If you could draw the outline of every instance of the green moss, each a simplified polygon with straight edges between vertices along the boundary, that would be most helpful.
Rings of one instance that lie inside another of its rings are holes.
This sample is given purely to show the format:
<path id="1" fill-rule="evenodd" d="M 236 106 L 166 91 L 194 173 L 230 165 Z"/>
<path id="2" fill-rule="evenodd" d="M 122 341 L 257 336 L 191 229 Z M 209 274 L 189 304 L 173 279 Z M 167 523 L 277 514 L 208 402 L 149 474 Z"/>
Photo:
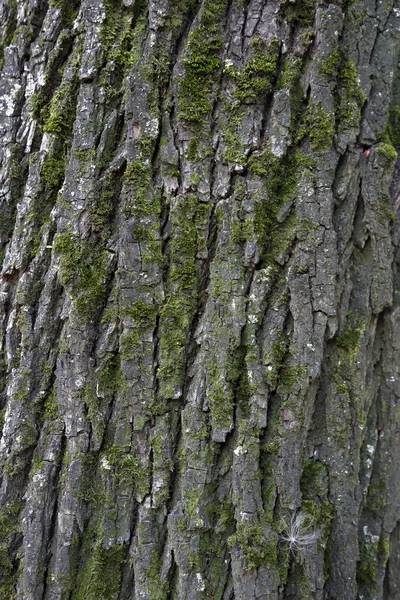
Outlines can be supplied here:
<path id="1" fill-rule="evenodd" d="M 261 243 L 265 243 L 269 235 L 271 228 L 276 224 L 278 215 L 282 206 L 296 188 L 296 179 L 294 171 L 289 162 L 291 158 L 285 157 L 279 159 L 272 155 L 269 149 L 266 149 L 261 152 L 252 154 L 249 158 L 248 165 L 249 172 L 253 173 L 265 178 L 265 184 L 268 195 L 267 201 L 258 202 L 256 206 L 256 213 L 254 226 L 257 235 Z"/>
<path id="2" fill-rule="evenodd" d="M 20 515 L 23 507 L 22 501 L 15 499 L 2 506 L 0 512 L 0 600 L 10 600 L 15 598 L 16 590 L 16 574 L 19 562 L 15 555 L 15 541 L 21 530 L 21 522 Z"/>
<path id="3" fill-rule="evenodd" d="M 45 401 L 44 406 L 44 420 L 50 421 L 54 421 L 60 417 L 59 409 L 56 397 L 56 393 L 53 388 L 48 395 Z"/>
<path id="4" fill-rule="evenodd" d="M 54 251 L 60 254 L 60 279 L 63 285 L 68 287 L 77 309 L 84 318 L 91 320 L 95 318 L 105 301 L 107 293 L 107 283 L 109 276 L 108 252 L 100 251 L 95 239 L 84 241 L 69 233 L 57 235 L 54 245 Z"/>
<path id="5" fill-rule="evenodd" d="M 333 137 L 335 133 L 335 127 L 334 114 L 326 111 L 319 105 L 310 102 L 306 113 L 305 122 L 305 128 L 302 132 L 310 138 L 312 150 L 317 151 L 328 149 L 332 146 Z"/>
<path id="6" fill-rule="evenodd" d="M 295 366 L 287 365 L 282 370 L 280 374 L 279 381 L 279 388 L 283 391 L 289 392 L 293 390 L 296 385 L 301 385 L 301 383 L 304 379 L 308 371 L 306 366 L 300 365 Z"/>
<path id="7" fill-rule="evenodd" d="M 277 490 L 275 481 L 273 475 L 273 466 L 274 462 L 273 459 L 268 459 L 263 461 L 262 470 L 264 476 L 262 480 L 262 493 L 264 512 L 264 521 L 272 525 L 274 522 L 274 512 L 277 495 Z M 276 454 L 278 454 L 280 449 L 279 441 L 274 443 L 278 446 Z"/>
<path id="8" fill-rule="evenodd" d="M 102 511 L 110 499 L 110 495 L 104 484 L 104 480 L 99 473 L 99 469 L 98 456 L 92 453 L 86 453 L 81 456 L 82 468 L 82 474 L 79 493 L 79 499 L 86 503 L 90 508 L 94 515 L 93 520 L 88 529 L 88 537 L 94 541 L 93 532 L 94 525 L 98 526 L 101 519 Z M 65 467 L 68 468 L 68 461 L 67 459 Z M 101 527 L 99 527 L 99 533 L 101 534 Z"/>
<path id="9" fill-rule="evenodd" d="M 197 489 L 195 488 L 191 490 L 184 490 L 182 496 L 182 500 L 184 511 L 187 517 L 187 528 L 201 527 L 200 528 L 204 526 L 204 522 L 200 515 L 200 496 Z"/>
<path id="10" fill-rule="evenodd" d="M 203 4 L 200 12 L 198 26 L 190 33 L 187 48 L 187 53 L 184 59 L 185 73 L 180 85 L 178 93 L 179 101 L 178 117 L 185 122 L 193 124 L 201 124 L 205 119 L 211 108 L 211 94 L 215 79 L 214 75 L 221 66 L 221 60 L 219 56 L 222 46 L 223 20 L 227 5 L 226 0 L 206 0 Z"/>
<path id="11" fill-rule="evenodd" d="M 151 170 L 148 161 L 144 162 L 139 160 L 127 164 L 124 175 L 126 182 L 130 184 L 134 187 L 135 191 L 135 195 L 140 199 L 146 200 L 146 196 L 145 192 L 148 187 L 148 181 L 151 175 Z"/>
<path id="12" fill-rule="evenodd" d="M 97 542 L 87 555 L 87 561 L 83 564 L 78 572 L 77 587 L 72 593 L 71 600 L 115 600 L 120 590 L 120 583 L 122 575 L 122 568 L 126 558 L 126 549 L 124 545 L 118 545 L 105 549 L 100 542 Z"/>
<path id="13" fill-rule="evenodd" d="M 339 123 L 339 131 L 342 131 L 348 127 L 358 127 L 361 116 L 361 109 L 365 101 L 365 95 L 358 81 L 359 77 L 355 64 L 348 57 L 346 48 L 341 49 L 342 58 L 338 74 L 337 92 L 335 94 L 335 111 L 336 117 Z"/>
<path id="14" fill-rule="evenodd" d="M 106 440 L 101 460 L 104 462 L 106 471 L 114 478 L 116 485 L 125 490 L 128 489 L 136 492 L 142 495 L 149 493 L 149 475 L 148 470 L 139 464 L 138 452 L 128 446 L 116 446 L 110 440 Z"/>
<path id="15" fill-rule="evenodd" d="M 328 81 L 334 81 L 337 79 L 338 73 L 341 57 L 338 49 L 335 49 L 326 57 L 320 61 L 319 67 L 319 71 L 322 77 Z"/>
<path id="16" fill-rule="evenodd" d="M 65 158 L 61 152 L 58 152 L 51 155 L 47 155 L 43 163 L 42 168 L 42 176 L 45 183 L 48 189 L 52 191 L 57 191 L 61 186 L 64 180 L 65 168 Z"/>
<path id="17" fill-rule="evenodd" d="M 214 531 L 206 531 L 200 536 L 198 552 L 190 560 L 192 571 L 201 573 L 202 577 L 203 590 L 202 597 L 209 599 L 222 600 L 226 587 L 226 582 L 228 571 L 228 561 L 226 560 L 225 547 L 226 540 L 220 535 Z"/>
<path id="18" fill-rule="evenodd" d="M 303 497 L 302 510 L 309 518 L 310 527 L 314 530 L 319 532 L 319 536 L 327 540 L 329 536 L 331 524 L 334 514 L 334 506 L 328 499 L 328 471 L 326 465 L 317 460 L 309 459 L 304 462 L 300 485 Z"/>
<path id="19" fill-rule="evenodd" d="M 231 530 L 234 526 L 235 521 L 234 516 L 234 508 L 231 500 L 227 498 L 227 499 L 222 500 L 219 504 L 217 512 L 219 516 L 218 524 L 223 530 L 227 531 Z"/>
<path id="20" fill-rule="evenodd" d="M 108 171 L 101 180 L 98 185 L 97 193 L 90 199 L 89 206 L 90 221 L 93 233 L 100 233 L 104 243 L 108 240 L 111 232 L 112 219 L 116 204 L 116 198 L 119 192 L 120 182 L 116 173 Z"/>
<path id="21" fill-rule="evenodd" d="M 389 139 L 395 148 L 398 149 L 400 146 L 400 105 L 396 104 L 389 107 L 389 115 L 387 128 L 388 132 Z"/>
<path id="22" fill-rule="evenodd" d="M 279 374 L 284 360 L 288 353 L 289 343 L 287 335 L 282 332 L 272 345 L 271 352 L 264 357 L 264 363 L 266 368 L 267 380 L 272 389 L 276 388 L 279 378 Z"/>
<path id="23" fill-rule="evenodd" d="M 108 400 L 109 402 L 121 383 L 122 378 L 120 368 L 120 355 L 108 352 L 96 370 L 96 379 L 85 387 L 82 392 L 82 399 L 87 407 L 87 415 L 92 427 L 94 439 L 101 444 L 105 432 L 106 420 L 101 406 Z"/>
<path id="24" fill-rule="evenodd" d="M 215 364 L 212 374 L 212 380 L 208 392 L 208 398 L 211 415 L 214 422 L 214 427 L 222 429 L 230 429 L 232 422 L 232 418 L 234 402 L 233 392 L 227 385 L 223 386 L 219 381 L 218 374 L 218 368 Z"/>
<path id="25" fill-rule="evenodd" d="M 245 348 L 238 343 L 230 339 L 229 346 L 229 353 L 222 365 L 215 354 L 207 365 L 208 399 L 213 427 L 225 430 L 231 430 L 233 420 L 234 396 L 240 404 L 242 411 L 242 417 L 249 411 L 248 402 L 248 396 L 251 390 L 247 377 L 243 370 L 245 352 Z M 229 338 L 231 333 L 218 324 L 219 331 L 222 338 Z"/>
<path id="26" fill-rule="evenodd" d="M 210 205 L 200 202 L 195 195 L 179 196 L 176 201 L 176 207 L 170 213 L 170 219 L 174 233 L 171 237 L 169 245 L 168 277 L 165 302 L 160 312 L 160 364 L 158 374 L 160 385 L 160 394 L 165 398 L 173 398 L 181 388 L 183 372 L 186 356 L 185 350 L 191 325 L 197 306 L 197 300 L 200 284 L 197 262 L 197 255 L 204 250 L 206 242 L 206 227 L 210 211 Z"/>
<path id="27" fill-rule="evenodd" d="M 197 139 L 198 138 L 192 137 L 189 142 L 186 154 L 186 158 L 191 161 L 195 161 L 199 159 L 198 152 L 198 147 L 199 143 Z"/>
<path id="28" fill-rule="evenodd" d="M 12 236 L 14 228 L 16 211 L 18 202 L 22 199 L 24 193 L 25 185 L 27 178 L 29 163 L 24 155 L 23 150 L 20 144 L 12 144 L 10 147 L 10 183 L 11 198 L 9 202 L 3 206 L 0 216 L 0 236 L 2 247 L 0 253 L 4 258 L 4 246 Z"/>
<path id="29" fill-rule="evenodd" d="M 303 110 L 304 92 L 301 83 L 301 76 L 303 68 L 303 60 L 299 58 L 297 59 L 285 59 L 283 71 L 279 78 L 277 85 L 278 89 L 288 89 L 290 94 L 291 124 L 291 132 L 292 136 L 296 136 L 296 127 L 298 122 L 301 117 Z"/>
<path id="30" fill-rule="evenodd" d="M 131 326 L 133 330 L 130 329 L 124 336 L 121 341 L 121 356 L 126 360 L 130 360 L 138 357 L 138 351 L 141 346 L 144 334 L 148 331 L 153 331 L 156 326 L 156 320 L 159 308 L 158 305 L 146 303 L 139 299 L 130 306 L 126 306 L 121 313 L 132 320 Z"/>
<path id="31" fill-rule="evenodd" d="M 353 364 L 358 354 L 362 336 L 366 329 L 367 324 L 361 319 L 350 313 L 344 329 L 336 338 L 336 342 L 341 359 L 346 360 Z"/>
<path id="32" fill-rule="evenodd" d="M 298 84 L 299 79 L 301 75 L 303 63 L 301 59 L 285 59 L 283 71 L 280 75 L 277 83 L 277 87 L 279 90 L 283 89 L 287 89 L 292 90 L 294 86 Z"/>
<path id="33" fill-rule="evenodd" d="M 107 60 L 100 73 L 99 82 L 105 92 L 105 100 L 107 105 L 111 105 L 123 91 L 124 74 L 134 65 L 138 63 L 142 54 L 142 45 L 145 38 L 146 24 L 144 16 L 138 13 L 142 8 L 142 2 L 136 5 L 134 11 L 113 0 L 105 0 L 106 17 L 101 26 L 100 35 L 103 53 Z"/>
<path id="34" fill-rule="evenodd" d="M 124 360 L 133 360 L 138 358 L 138 352 L 141 352 L 142 336 L 139 330 L 129 331 L 122 337 L 120 346 L 121 358 Z"/>
<path id="35" fill-rule="evenodd" d="M 162 579 L 161 576 L 162 561 L 158 550 L 154 549 L 152 553 L 151 561 L 150 566 L 146 574 L 149 581 L 149 592 L 151 600 L 167 600 L 169 593 L 169 584 L 168 580 Z"/>
<path id="36" fill-rule="evenodd" d="M 6 12 L 2 14 L 5 20 L 2 25 L 3 29 L 2 32 L 2 39 L 0 43 L 0 70 L 2 70 L 4 63 L 4 49 L 12 43 L 17 27 L 18 9 L 17 0 L 10 0 L 6 6 Z"/>
<path id="37" fill-rule="evenodd" d="M 352 422 L 365 423 L 366 414 L 364 414 L 365 402 L 363 397 L 360 393 L 359 372 L 357 361 L 364 332 L 368 326 L 369 322 L 362 313 L 356 313 L 350 312 L 345 326 L 336 339 L 336 347 L 332 356 L 332 364 L 331 379 L 336 389 L 334 393 L 338 403 L 337 411 L 330 411 L 330 426 L 337 436 L 340 443 L 344 443 L 348 436 L 348 431 Z M 338 416 L 346 408 L 347 410 L 347 419 Z"/>
<path id="38" fill-rule="evenodd" d="M 197 187 L 199 184 L 201 180 L 201 178 L 199 174 L 197 173 L 193 173 L 190 178 L 190 183 L 192 186 Z"/>
<path id="39" fill-rule="evenodd" d="M 195 0 L 171 0 L 168 4 L 168 11 L 165 17 L 164 24 L 160 26 L 155 44 L 152 48 L 150 55 L 144 67 L 144 73 L 146 81 L 150 83 L 150 91 L 147 98 L 150 112 L 158 117 L 161 106 L 166 110 L 170 109 L 171 98 L 168 92 L 168 85 L 175 58 L 173 44 L 171 47 L 171 39 L 180 39 L 184 32 L 183 28 L 189 24 L 196 4 Z"/>
<path id="40" fill-rule="evenodd" d="M 388 538 L 386 537 L 381 536 L 379 542 L 378 550 L 380 561 L 383 567 L 386 567 L 386 565 L 390 555 L 390 542 Z"/>
<path id="41" fill-rule="evenodd" d="M 249 148 L 243 145 L 240 134 L 242 119 L 245 113 L 245 109 L 243 107 L 236 116 L 232 113 L 223 125 L 222 130 L 223 138 L 226 145 L 223 157 L 225 161 L 243 166 L 246 165 L 247 160 L 246 155 L 249 149 Z"/>
<path id="42" fill-rule="evenodd" d="M 232 218 L 231 227 L 231 233 L 230 240 L 234 245 L 242 245 L 251 237 L 252 231 L 252 223 L 246 218 L 246 214 L 244 210 L 242 204 L 238 210 L 237 217 Z M 235 251 L 235 248 L 232 249 Z"/>
<path id="43" fill-rule="evenodd" d="M 387 164 L 388 170 L 392 170 L 397 159 L 397 152 L 393 145 L 389 143 L 380 143 L 376 148 L 376 152 Z"/>
<path id="44" fill-rule="evenodd" d="M 225 67 L 223 72 L 233 79 L 236 84 L 235 97 L 237 103 L 253 103 L 261 96 L 271 93 L 273 89 L 273 84 L 277 76 L 277 69 L 279 57 L 280 46 L 279 39 L 273 38 L 267 47 L 262 39 L 255 37 L 252 42 L 252 56 L 246 63 L 241 71 L 237 71 L 232 67 Z"/>
<path id="45" fill-rule="evenodd" d="M 378 567 L 378 561 L 379 541 L 371 542 L 361 544 L 360 549 L 360 559 L 357 565 L 357 580 L 362 590 L 368 591 L 369 593 L 373 592 L 377 589 Z"/>
<path id="46" fill-rule="evenodd" d="M 368 535 L 365 536 L 365 540 L 360 546 L 360 559 L 357 565 L 357 581 L 360 587 L 360 591 L 366 594 L 374 593 L 377 589 L 378 575 L 383 573 L 390 555 L 390 543 L 387 537 L 381 536 L 378 541 L 377 536 Z"/>
<path id="47" fill-rule="evenodd" d="M 128 164 L 124 174 L 124 179 L 129 193 L 130 203 L 124 209 L 126 213 L 138 219 L 153 215 L 158 217 L 161 209 L 160 205 L 160 201 L 158 197 L 153 195 L 151 180 L 151 166 L 148 159 L 141 159 Z M 154 232 L 150 232 L 147 237 L 148 240 Z"/>
<path id="48" fill-rule="evenodd" d="M 254 228 L 261 247 L 269 251 L 270 255 L 282 250 L 280 233 L 273 236 L 273 230 L 278 229 L 281 233 L 284 229 L 277 220 L 283 206 L 295 198 L 299 175 L 305 171 L 314 168 L 315 164 L 312 158 L 298 152 L 291 152 L 281 158 L 275 157 L 267 147 L 262 151 L 251 155 L 248 160 L 248 168 L 249 172 L 264 178 L 264 183 L 267 194 L 267 198 L 257 202 L 255 213 Z M 292 233 L 295 234 L 294 221 L 288 226 Z"/>
<path id="49" fill-rule="evenodd" d="M 304 511 L 310 518 L 310 522 L 313 526 L 313 528 L 317 529 L 323 527 L 325 528 L 325 535 L 328 535 L 331 522 L 333 518 L 334 514 L 334 506 L 330 501 L 326 500 L 303 500 L 302 507 Z"/>
<path id="50" fill-rule="evenodd" d="M 326 495 L 327 493 L 327 485 L 326 481 L 327 473 L 327 468 L 323 463 L 309 458 L 304 464 L 301 479 L 301 490 L 307 495 L 321 494 Z"/>
<path id="51" fill-rule="evenodd" d="M 160 311 L 161 327 L 160 350 L 160 367 L 158 372 L 158 376 L 160 381 L 162 395 L 167 398 L 173 398 L 179 389 L 182 382 L 183 368 L 185 357 L 185 347 L 195 307 L 194 293 L 185 298 L 184 291 L 182 297 L 172 292 Z"/>
<path id="52" fill-rule="evenodd" d="M 376 518 L 380 518 L 384 511 L 387 505 L 387 486 L 385 478 L 382 476 L 378 476 L 377 478 L 372 480 L 369 485 L 368 490 L 368 494 L 366 502 L 366 507 L 369 512 L 372 516 Z"/>
<path id="53" fill-rule="evenodd" d="M 82 48 L 79 46 L 71 57 L 67 66 L 69 70 L 69 78 L 64 77 L 58 89 L 52 97 L 48 109 L 47 106 L 41 116 L 44 114 L 43 131 L 54 134 L 63 140 L 67 138 L 71 135 L 76 113 L 76 105 L 79 86 L 79 78 L 80 56 Z"/>
<path id="54" fill-rule="evenodd" d="M 75 0 L 50 0 L 49 3 L 50 6 L 60 9 L 61 13 L 61 23 L 63 28 L 67 28 L 71 27 L 76 16 L 79 8 L 79 3 Z"/>
<path id="55" fill-rule="evenodd" d="M 158 311 L 158 307 L 156 305 L 147 303 L 141 300 L 138 300 L 131 305 L 124 308 L 123 314 L 132 318 L 137 326 L 143 328 L 154 327 L 154 321 Z"/>
<path id="56" fill-rule="evenodd" d="M 5 414 L 6 410 L 4 407 L 1 411 L 0 409 L 0 436 L 1 436 L 3 431 L 5 419 Z"/>
<path id="57" fill-rule="evenodd" d="M 296 2 L 290 2 L 290 0 L 284 0 L 282 4 L 283 4 L 283 16 L 288 22 L 299 25 L 304 27 L 312 25 L 314 21 L 315 5 L 315 0 L 296 0 Z"/>
<path id="58" fill-rule="evenodd" d="M 236 532 L 228 538 L 229 547 L 238 546 L 243 554 L 246 570 L 253 571 L 264 565 L 271 565 L 276 567 L 278 559 L 277 544 L 275 539 L 267 541 L 264 535 L 260 524 L 251 524 L 245 521 L 240 521 L 237 525 Z"/>

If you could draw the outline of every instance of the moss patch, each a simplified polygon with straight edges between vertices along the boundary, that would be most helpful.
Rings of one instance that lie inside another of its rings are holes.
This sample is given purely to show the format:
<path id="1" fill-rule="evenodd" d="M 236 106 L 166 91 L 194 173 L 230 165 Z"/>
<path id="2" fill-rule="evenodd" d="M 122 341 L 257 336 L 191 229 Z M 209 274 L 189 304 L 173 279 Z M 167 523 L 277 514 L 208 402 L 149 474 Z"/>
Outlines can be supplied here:
<path id="1" fill-rule="evenodd" d="M 262 531 L 261 525 L 257 524 L 251 524 L 245 521 L 240 521 L 237 526 L 236 532 L 228 538 L 228 543 L 231 548 L 235 546 L 239 547 L 243 555 L 246 570 L 253 571 L 264 565 L 269 564 L 276 567 L 278 558 L 277 545 L 276 540 L 267 541 Z"/>
<path id="2" fill-rule="evenodd" d="M 283 0 L 283 17 L 289 22 L 304 27 L 311 26 L 314 21 L 314 16 L 316 4 L 314 0 L 296 0 L 296 2 L 290 2 L 290 0 Z"/>
<path id="3" fill-rule="evenodd" d="M 126 549 L 124 545 L 113 546 L 108 549 L 103 548 L 102 543 L 96 543 L 94 547 L 88 550 L 88 559 L 81 567 L 78 573 L 77 586 L 72 595 L 71 600 L 115 600 L 120 590 L 120 583 L 122 575 L 122 567 L 126 557 Z M 89 539 L 86 544 L 90 546 Z"/>
<path id="4" fill-rule="evenodd" d="M 371 542 L 362 544 L 360 548 L 360 559 L 357 566 L 357 580 L 362 590 L 371 593 L 377 589 L 378 565 L 379 567 L 378 559 L 379 541 L 373 542 Z"/>
<path id="5" fill-rule="evenodd" d="M 190 34 L 187 46 L 187 54 L 184 59 L 185 73 L 179 88 L 179 105 L 178 114 L 179 118 L 188 123 L 195 124 L 201 124 L 205 119 L 211 108 L 211 101 L 210 97 L 215 78 L 215 74 L 221 66 L 221 60 L 219 56 L 222 46 L 223 21 L 227 5 L 226 0 L 206 0 L 202 6 L 197 27 Z"/>
<path id="6" fill-rule="evenodd" d="M 235 97 L 237 103 L 251 103 L 257 100 L 261 96 L 268 94 L 273 90 L 273 84 L 277 76 L 277 70 L 280 46 L 279 39 L 273 38 L 267 47 L 262 39 L 256 37 L 252 41 L 252 54 L 250 58 L 246 63 L 241 71 L 237 71 L 233 67 L 227 66 L 224 69 L 224 73 L 231 77 L 236 84 Z"/>
<path id="7" fill-rule="evenodd" d="M 361 109 L 365 101 L 365 95 L 358 81 L 358 73 L 355 64 L 346 55 L 346 51 L 343 50 L 344 57 L 341 63 L 338 74 L 338 88 L 335 97 L 335 110 L 336 116 L 339 122 L 339 132 L 348 127 L 358 127 L 360 122 L 361 114 Z"/>
<path id="8" fill-rule="evenodd" d="M 13 555 L 12 548 L 14 548 L 15 537 L 20 533 L 21 527 L 20 515 L 22 508 L 22 502 L 18 500 L 13 500 L 1 507 L 0 516 L 0 571 L 1 575 L 0 582 L 0 600 L 9 600 L 15 597 L 16 587 L 16 580 L 15 576 L 19 562 Z"/>
<path id="9" fill-rule="evenodd" d="M 105 250 L 99 253 L 99 249 L 94 239 L 85 241 L 69 233 L 57 235 L 54 245 L 54 250 L 61 255 L 60 268 L 60 279 L 63 285 L 68 287 L 77 309 L 85 319 L 93 320 L 98 314 L 103 305 L 107 295 L 107 284 L 110 274 L 108 254 Z"/>
<path id="10" fill-rule="evenodd" d="M 160 394 L 165 398 L 172 398 L 182 386 L 183 370 L 186 352 L 186 346 L 191 325 L 196 309 L 200 283 L 198 268 L 198 256 L 205 248 L 207 232 L 206 227 L 211 208 L 208 204 L 201 203 L 195 195 L 179 196 L 176 200 L 176 205 L 170 213 L 170 219 L 174 233 L 171 237 L 168 255 L 168 267 L 167 292 L 164 304 L 160 312 L 160 366 L 158 372 L 158 376 L 160 384 Z"/>
<path id="11" fill-rule="evenodd" d="M 397 159 L 397 152 L 395 148 L 392 144 L 388 143 L 381 143 L 376 147 L 376 151 L 378 155 L 386 164 L 387 170 L 392 170 Z"/>
<path id="12" fill-rule="evenodd" d="M 113 0 L 105 0 L 106 17 L 101 26 L 100 34 L 104 55 L 108 59 L 100 73 L 99 82 L 105 92 L 106 105 L 110 105 L 122 92 L 124 73 L 140 60 L 141 49 L 145 34 L 145 19 L 139 13 L 142 3 L 137 3 L 134 10 L 125 8 L 122 4 Z"/>
<path id="13" fill-rule="evenodd" d="M 297 183 L 300 171 L 313 168 L 315 161 L 299 152 L 290 153 L 281 158 L 275 157 L 268 148 L 261 152 L 253 153 L 248 160 L 248 168 L 250 172 L 264 178 L 267 198 L 257 203 L 254 226 L 256 234 L 262 247 L 271 246 L 271 231 L 278 226 L 277 218 L 284 205 L 295 198 Z"/>

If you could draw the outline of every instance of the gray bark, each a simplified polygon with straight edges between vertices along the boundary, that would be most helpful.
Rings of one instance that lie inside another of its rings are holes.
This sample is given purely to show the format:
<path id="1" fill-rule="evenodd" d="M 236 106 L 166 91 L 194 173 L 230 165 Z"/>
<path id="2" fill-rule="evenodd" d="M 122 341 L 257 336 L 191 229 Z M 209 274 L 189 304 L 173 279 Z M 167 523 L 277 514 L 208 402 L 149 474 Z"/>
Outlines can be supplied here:
<path id="1" fill-rule="evenodd" d="M 399 225 L 400 169 L 396 164 L 400 135 L 400 81 L 398 67 L 400 8 L 399 0 L 296 0 L 50 0 L 0 0 L 2 68 L 0 80 L 1 283 L 0 600 L 290 600 L 400 600 L 400 391 Z"/>

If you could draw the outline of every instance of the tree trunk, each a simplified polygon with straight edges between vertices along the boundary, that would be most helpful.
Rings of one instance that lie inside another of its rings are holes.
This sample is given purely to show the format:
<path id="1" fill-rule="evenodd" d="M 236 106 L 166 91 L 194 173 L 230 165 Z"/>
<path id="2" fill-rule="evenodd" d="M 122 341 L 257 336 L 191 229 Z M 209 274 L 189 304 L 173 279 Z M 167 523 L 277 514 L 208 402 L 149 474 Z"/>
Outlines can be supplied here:
<path id="1" fill-rule="evenodd" d="M 394 167 L 400 145 L 399 0 L 100 0 L 0 0 L 2 71 L 0 82 L 1 221 L 1 376 L 0 600 L 49 600 L 396 600 L 400 599 L 400 278 L 399 229 L 395 217 L 400 191 L 400 167 Z"/>

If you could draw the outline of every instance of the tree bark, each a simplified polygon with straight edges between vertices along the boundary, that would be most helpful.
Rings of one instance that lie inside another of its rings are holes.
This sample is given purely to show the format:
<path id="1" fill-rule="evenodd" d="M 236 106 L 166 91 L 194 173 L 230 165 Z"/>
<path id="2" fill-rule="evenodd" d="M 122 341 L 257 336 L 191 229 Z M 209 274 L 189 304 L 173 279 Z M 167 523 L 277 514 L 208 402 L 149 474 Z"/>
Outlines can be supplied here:
<path id="1" fill-rule="evenodd" d="M 290 600 L 400 600 L 400 390 L 399 228 L 396 219 L 400 189 L 400 168 L 395 165 L 400 144 L 399 1 L 391 0 L 81 0 L 0 0 L 2 67 L 0 82 L 1 221 L 1 376 L 0 600 Z"/>

